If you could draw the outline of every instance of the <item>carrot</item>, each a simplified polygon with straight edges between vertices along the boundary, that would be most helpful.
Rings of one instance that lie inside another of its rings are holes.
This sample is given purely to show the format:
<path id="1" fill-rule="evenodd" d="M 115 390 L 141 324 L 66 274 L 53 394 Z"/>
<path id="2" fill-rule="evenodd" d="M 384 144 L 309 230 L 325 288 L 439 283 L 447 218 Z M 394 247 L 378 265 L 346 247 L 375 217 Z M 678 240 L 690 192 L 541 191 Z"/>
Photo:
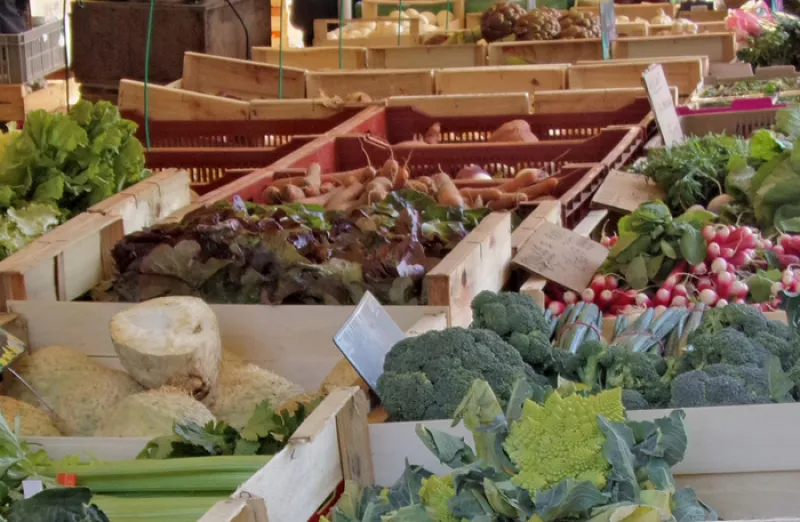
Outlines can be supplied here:
<path id="1" fill-rule="evenodd" d="M 513 193 L 540 181 L 538 173 L 531 169 L 526 169 L 521 175 L 517 175 L 514 179 L 508 181 L 499 187 L 503 192 Z"/>
<path id="2" fill-rule="evenodd" d="M 325 206 L 330 198 L 332 194 L 328 193 L 326 194 L 321 194 L 317 196 L 311 197 L 306 197 L 296 202 L 306 204 L 313 204 Z"/>
<path id="3" fill-rule="evenodd" d="M 272 185 L 267 187 L 262 193 L 262 198 L 265 204 L 276 204 L 280 203 L 280 189 Z"/>
<path id="4" fill-rule="evenodd" d="M 387 197 L 388 192 L 382 188 L 377 188 L 370 190 L 367 194 L 367 204 L 370 204 L 381 201 Z"/>
<path id="5" fill-rule="evenodd" d="M 321 194 L 320 187 L 317 185 L 309 185 L 305 187 L 304 186 L 303 191 L 306 197 L 315 197 L 320 195 Z"/>
<path id="6" fill-rule="evenodd" d="M 453 182 L 456 186 L 462 189 L 465 188 L 473 188 L 478 189 L 499 187 L 509 181 L 505 179 L 454 179 Z"/>
<path id="7" fill-rule="evenodd" d="M 490 201 L 487 206 L 493 210 L 509 210 L 515 208 L 520 203 L 528 200 L 526 195 L 522 193 L 507 193 L 500 196 L 502 197 Z"/>
<path id="8" fill-rule="evenodd" d="M 292 185 L 287 185 L 282 187 L 280 191 L 280 198 L 281 202 L 286 203 L 291 203 L 306 197 L 306 195 L 303 190 L 296 186 Z"/>
<path id="9" fill-rule="evenodd" d="M 318 187 L 321 183 L 321 166 L 317 163 L 313 163 L 308 167 L 305 179 L 308 185 L 312 185 Z"/>
<path id="10" fill-rule="evenodd" d="M 455 206 L 464 207 L 464 201 L 456 186 L 448 175 L 444 173 L 438 173 L 432 179 L 438 191 L 437 199 L 439 204 L 446 206 Z"/>
<path id="11" fill-rule="evenodd" d="M 558 186 L 559 180 L 555 178 L 551 177 L 537 183 L 529 187 L 522 189 L 520 192 L 526 195 L 529 200 L 535 199 L 552 191 Z"/>
<path id="12" fill-rule="evenodd" d="M 393 189 L 398 190 L 404 188 L 410 176 L 408 170 L 404 167 L 400 167 L 397 173 L 393 179 Z"/>
<path id="13" fill-rule="evenodd" d="M 347 171 L 325 174 L 321 175 L 321 182 L 323 183 L 327 182 L 340 183 L 349 176 L 353 176 L 362 183 L 366 183 L 375 177 L 376 170 L 370 166 L 360 168 Z"/>
<path id="14" fill-rule="evenodd" d="M 378 172 L 376 176 L 385 177 L 391 180 L 394 180 L 398 173 L 400 168 L 400 166 L 398 162 L 392 158 L 389 158 L 384 164 Z"/>
<path id="15" fill-rule="evenodd" d="M 325 205 L 326 209 L 335 210 L 346 210 L 351 202 L 359 197 L 364 188 L 364 185 L 358 182 L 356 182 L 346 187 L 341 187 L 331 193 L 330 199 L 328 201 Z"/>
<path id="16" fill-rule="evenodd" d="M 322 183 L 320 186 L 320 191 L 322 194 L 326 194 L 330 192 L 335 189 L 335 185 L 334 184 L 330 182 L 325 182 L 327 183 Z"/>
<path id="17" fill-rule="evenodd" d="M 280 189 L 288 185 L 300 186 L 303 182 L 304 184 L 305 176 L 295 176 L 293 177 L 287 177 L 279 179 L 273 182 L 272 185 Z"/>
<path id="18" fill-rule="evenodd" d="M 434 185 L 432 178 L 428 176 L 421 176 L 415 179 L 423 183 L 427 186 L 429 187 L 433 187 Z"/>
<path id="19" fill-rule="evenodd" d="M 412 179 L 408 181 L 406 186 L 410 189 L 419 192 L 428 194 L 429 190 L 428 186 L 418 180 Z"/>
<path id="20" fill-rule="evenodd" d="M 480 197 L 483 201 L 487 201 L 496 199 L 500 198 L 503 194 L 499 189 L 495 188 L 485 188 L 481 189 L 475 188 L 464 188 L 459 190 L 462 196 L 470 199 L 474 199 Z"/>
<path id="21" fill-rule="evenodd" d="M 307 169 L 297 168 L 292 168 L 290 169 L 285 169 L 278 172 L 273 173 L 272 179 L 275 181 L 284 179 L 288 178 L 297 177 L 303 176 L 307 174 Z"/>
<path id="22" fill-rule="evenodd" d="M 393 189 L 393 185 L 390 179 L 381 177 L 377 177 L 366 184 L 366 191 L 371 191 L 377 189 L 382 189 L 387 192 Z"/>

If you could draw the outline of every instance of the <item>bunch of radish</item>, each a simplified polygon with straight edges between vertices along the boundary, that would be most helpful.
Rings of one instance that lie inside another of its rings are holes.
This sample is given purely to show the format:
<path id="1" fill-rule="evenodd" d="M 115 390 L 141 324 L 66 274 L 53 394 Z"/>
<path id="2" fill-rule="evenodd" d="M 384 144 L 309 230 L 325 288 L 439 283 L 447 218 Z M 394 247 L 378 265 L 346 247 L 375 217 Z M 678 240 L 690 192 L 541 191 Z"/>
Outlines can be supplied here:
<path id="1" fill-rule="evenodd" d="M 570 290 L 563 291 L 553 288 L 553 297 L 545 296 L 545 306 L 555 315 L 561 314 L 567 305 L 582 301 L 595 304 L 605 315 L 610 316 L 631 313 L 638 309 L 651 306 L 651 300 L 647 295 L 636 290 L 624 290 L 619 288 L 620 281 L 618 277 L 612 274 L 606 275 L 596 274 L 589 287 L 579 294 Z"/>

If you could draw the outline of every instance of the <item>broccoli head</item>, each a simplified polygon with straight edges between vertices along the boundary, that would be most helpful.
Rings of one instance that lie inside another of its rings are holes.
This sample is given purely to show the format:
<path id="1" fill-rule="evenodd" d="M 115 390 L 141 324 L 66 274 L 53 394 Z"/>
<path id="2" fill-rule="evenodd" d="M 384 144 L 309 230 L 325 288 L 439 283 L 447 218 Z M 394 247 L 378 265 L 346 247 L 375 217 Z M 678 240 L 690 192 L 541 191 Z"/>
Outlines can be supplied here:
<path id="1" fill-rule="evenodd" d="M 642 394 L 635 390 L 627 389 L 622 389 L 622 403 L 627 411 L 638 410 L 644 410 L 652 408 L 642 395 Z"/>
<path id="2" fill-rule="evenodd" d="M 602 342 L 595 340 L 583 342 L 574 353 L 564 350 L 556 348 L 553 351 L 555 359 L 555 367 L 559 375 L 568 380 L 581 383 L 593 388 L 600 388 L 600 362 L 606 352 L 606 347 Z"/>
<path id="3" fill-rule="evenodd" d="M 644 352 L 633 352 L 625 348 L 611 345 L 600 361 L 600 365 L 605 375 L 605 388 L 621 387 L 625 389 L 634 390 L 641 394 L 651 407 L 662 407 L 669 401 L 669 387 L 662 378 L 667 371 L 667 363 L 662 357 L 656 354 Z"/>
<path id="4" fill-rule="evenodd" d="M 712 364 L 723 363 L 735 366 L 753 366 L 762 367 L 771 356 L 770 352 L 759 343 L 755 343 L 743 333 L 731 327 L 727 327 L 715 332 L 694 332 L 689 336 L 688 343 L 692 348 L 681 356 L 676 369 L 680 372 L 690 371 L 694 369 L 700 370 Z"/>
<path id="5" fill-rule="evenodd" d="M 754 336 L 759 332 L 765 330 L 768 322 L 761 311 L 750 305 L 742 304 L 732 304 L 722 307 L 717 307 L 707 310 L 704 315 L 700 325 L 696 331 L 698 334 L 705 333 L 717 333 L 724 329 L 729 328 L 739 331 L 750 337 Z"/>
<path id="6" fill-rule="evenodd" d="M 707 371 L 695 370 L 684 373 L 676 377 L 672 383 L 670 407 L 677 408 L 710 406 L 741 405 L 771 403 L 768 386 L 765 391 L 766 375 L 758 375 L 760 369 L 752 367 L 744 368 L 739 368 L 727 365 L 711 365 Z"/>
<path id="7" fill-rule="evenodd" d="M 782 337 L 774 335 L 768 331 L 763 331 L 756 334 L 750 341 L 761 346 L 778 358 L 784 371 L 789 371 L 800 358 L 800 343 L 793 343 L 791 339 L 786 339 Z"/>
<path id="8" fill-rule="evenodd" d="M 514 332 L 528 334 L 534 331 L 549 332 L 549 325 L 545 317 L 543 309 L 528 295 L 512 292 L 495 293 L 488 291 L 483 291 L 476 296 L 472 302 L 473 319 L 472 328 L 491 330 L 506 339 Z"/>
<path id="9" fill-rule="evenodd" d="M 495 333 L 487 330 L 455 328 L 439 331 L 431 331 L 415 337 L 406 338 L 393 346 L 384 361 L 384 372 L 378 381 L 378 393 L 391 419 L 399 421 L 451 418 L 474 380 L 482 379 L 488 382 L 500 401 L 505 404 L 510 396 L 516 381 L 525 378 L 534 383 L 535 372 L 527 368 L 519 353 Z"/>

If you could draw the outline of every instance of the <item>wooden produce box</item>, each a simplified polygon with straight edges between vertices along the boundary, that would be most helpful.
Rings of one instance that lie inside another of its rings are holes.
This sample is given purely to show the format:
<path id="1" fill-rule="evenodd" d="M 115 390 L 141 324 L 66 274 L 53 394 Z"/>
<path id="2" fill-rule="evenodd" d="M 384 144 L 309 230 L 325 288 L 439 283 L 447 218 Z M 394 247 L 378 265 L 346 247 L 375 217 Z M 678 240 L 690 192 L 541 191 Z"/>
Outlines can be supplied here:
<path id="1" fill-rule="evenodd" d="M 487 45 L 479 44 L 441 45 L 422 45 L 411 47 L 370 47 L 367 51 L 367 61 L 369 69 L 393 69 L 459 67 L 472 67 L 485 65 L 487 60 Z"/>
<path id="2" fill-rule="evenodd" d="M 568 64 L 586 60 L 603 60 L 601 39 L 574 39 L 572 40 L 534 41 L 518 42 L 496 42 L 489 45 L 488 58 L 488 65 L 558 64 Z"/>
<path id="3" fill-rule="evenodd" d="M 668 2 L 662 2 L 659 3 L 621 4 L 615 4 L 614 9 L 614 15 L 618 17 L 621 16 L 626 16 L 631 20 L 638 18 L 642 18 L 648 22 L 657 16 L 662 12 L 668 16 L 673 17 L 676 11 L 676 6 Z M 586 5 L 579 1 L 575 4 L 579 11 L 584 11 L 591 12 L 599 16 L 600 12 L 600 7 L 598 3 Z"/>
<path id="4" fill-rule="evenodd" d="M 533 96 L 533 113 L 580 113 L 600 111 L 613 111 L 624 107 L 642 98 L 646 98 L 647 94 L 644 88 L 628 87 L 600 89 L 577 89 L 546 91 L 537 91 Z M 670 87 L 675 103 L 678 104 L 678 87 Z"/>
<path id="5" fill-rule="evenodd" d="M 513 93 L 476 94 L 446 94 L 422 96 L 405 96 L 391 97 L 386 100 L 388 107 L 409 106 L 435 117 L 448 116 L 472 116 L 498 114 L 516 114 L 523 115 L 531 113 L 531 104 L 529 94 L 524 92 L 515 92 Z"/>
<path id="6" fill-rule="evenodd" d="M 436 94 L 464 94 L 522 92 L 533 93 L 539 90 L 559 90 L 567 88 L 567 65 L 526 65 L 505 67 L 493 66 L 474 68 L 455 68 L 439 69 L 434 72 Z"/>
<path id="7" fill-rule="evenodd" d="M 340 48 L 336 47 L 320 47 L 283 49 L 283 66 L 309 70 L 342 69 L 365 69 L 367 65 L 367 49 L 363 47 L 357 47 L 346 45 L 341 50 L 341 64 L 340 60 Z M 252 47 L 252 60 L 273 65 L 280 65 L 280 50 L 272 47 Z"/>
<path id="8" fill-rule="evenodd" d="M 618 37 L 627 37 L 648 36 L 651 32 L 651 25 L 646 22 L 618 22 L 615 24 Z"/>
<path id="9" fill-rule="evenodd" d="M 78 215 L 32 242 L 19 251 L 0 262 L 0 307 L 5 308 L 6 301 L 32 299 L 43 301 L 69 301 L 82 295 L 95 285 L 114 274 L 109 250 L 124 234 L 138 231 L 190 203 L 188 172 L 172 170 L 156 174 Z"/>
<path id="10" fill-rule="evenodd" d="M 716 22 L 724 22 L 727 18 L 729 14 L 727 9 L 721 10 L 693 10 L 689 11 L 683 10 L 678 12 L 678 18 L 687 18 L 697 23 Z"/>
<path id="11" fill-rule="evenodd" d="M 397 10 L 404 10 L 412 8 L 421 13 L 427 11 L 432 12 L 436 14 L 447 9 L 448 1 L 440 0 L 362 0 L 362 18 L 379 17 L 385 17 Z M 463 27 L 465 16 L 465 4 L 464 0 L 452 0 L 450 3 L 450 9 L 454 17 L 455 21 Z"/>
<path id="12" fill-rule="evenodd" d="M 92 0 L 82 4 L 81 8 L 72 10 L 72 66 L 77 80 L 81 83 L 114 86 L 123 78 L 143 80 L 148 17 L 150 5 L 146 2 L 124 2 Z M 153 20 L 152 45 L 149 80 L 156 83 L 166 83 L 181 77 L 184 52 L 191 51 L 240 58 L 246 58 L 246 41 L 241 22 L 233 14 L 227 0 L 209 0 L 201 4 L 156 3 Z M 254 0 L 230 0 L 247 27 L 251 46 L 270 45 L 270 3 Z"/>
<path id="13" fill-rule="evenodd" d="M 80 89 L 74 80 L 70 80 L 68 85 L 66 80 L 49 80 L 44 88 L 30 92 L 26 85 L 18 84 L 6 84 L 0 85 L 0 121 L 24 121 L 26 113 L 37 110 L 43 110 L 50 112 L 65 110 L 67 105 L 67 88 L 69 88 L 70 97 L 77 98 Z"/>
<path id="14" fill-rule="evenodd" d="M 707 56 L 710 62 L 730 63 L 736 59 L 736 35 L 732 32 L 722 32 L 691 35 L 634 37 L 630 38 L 621 38 L 613 42 L 612 55 L 615 59 L 677 57 L 702 55 Z"/>
<path id="15" fill-rule="evenodd" d="M 661 58 L 657 60 L 644 59 L 588 63 L 584 63 L 571 66 L 568 71 L 568 86 L 572 89 L 641 88 L 641 74 L 654 62 L 662 65 L 668 84 L 678 88 L 679 96 L 689 96 L 693 94 L 701 83 L 704 75 L 703 64 L 700 58 L 692 57 L 688 58 Z"/>
<path id="16" fill-rule="evenodd" d="M 373 33 L 365 37 L 357 38 L 343 38 L 340 45 L 349 47 L 398 46 L 417 46 L 421 32 L 420 28 L 422 23 L 419 19 L 402 19 L 403 30 L 400 35 L 395 34 Z M 340 19 L 314 19 L 314 47 L 339 47 L 340 43 L 339 38 L 328 38 L 328 33 L 333 29 L 337 28 L 340 23 Z M 363 22 L 390 23 L 395 24 L 398 20 L 391 18 L 367 17 L 356 20 L 344 20 L 345 24 L 352 22 Z"/>
<path id="17" fill-rule="evenodd" d="M 336 71 L 315 71 L 306 73 L 306 92 L 308 97 L 315 98 L 323 95 L 330 96 L 340 96 L 344 98 L 354 93 L 363 93 L 367 95 L 373 100 L 383 99 L 393 96 L 425 95 L 434 93 L 434 71 L 430 69 L 384 69 L 386 70 Z"/>

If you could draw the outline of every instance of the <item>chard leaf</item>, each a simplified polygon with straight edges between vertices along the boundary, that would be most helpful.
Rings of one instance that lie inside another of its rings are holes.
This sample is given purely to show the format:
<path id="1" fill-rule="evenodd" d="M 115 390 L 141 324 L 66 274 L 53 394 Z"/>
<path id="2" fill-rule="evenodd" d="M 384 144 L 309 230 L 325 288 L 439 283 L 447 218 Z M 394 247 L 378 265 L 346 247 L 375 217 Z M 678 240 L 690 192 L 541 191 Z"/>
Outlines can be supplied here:
<path id="1" fill-rule="evenodd" d="M 634 467 L 634 457 L 632 450 L 635 442 L 633 431 L 623 422 L 611 422 L 602 416 L 598 416 L 598 424 L 606 439 L 603 445 L 603 454 L 610 464 L 612 469 L 609 480 L 614 482 L 617 492 L 617 501 L 624 501 L 635 502 L 638 498 L 640 490 Z"/>
<path id="2" fill-rule="evenodd" d="M 624 275 L 631 288 L 638 290 L 646 287 L 649 281 L 648 276 L 648 270 L 647 263 L 642 255 L 633 258 L 624 270 Z"/>
<path id="3" fill-rule="evenodd" d="M 800 233 L 800 205 L 782 205 L 776 211 L 773 218 L 774 225 L 777 230 L 783 233 Z"/>
<path id="4" fill-rule="evenodd" d="M 429 450 L 444 464 L 453 469 L 473 463 L 476 457 L 471 447 L 467 445 L 464 439 L 438 430 L 432 430 L 419 423 L 416 427 L 416 434 Z"/>
<path id="5" fill-rule="evenodd" d="M 703 261 L 706 256 L 706 242 L 700 231 L 694 228 L 687 227 L 683 229 L 680 238 L 680 248 L 682 256 L 689 264 L 694 265 Z"/>
<path id="6" fill-rule="evenodd" d="M 411 466 L 406 461 L 406 466 L 402 476 L 389 489 L 387 496 L 388 501 L 391 506 L 396 509 L 406 506 L 421 504 L 421 500 L 419 491 L 422 486 L 422 479 L 428 477 L 432 474 L 420 466 Z"/>
<path id="7" fill-rule="evenodd" d="M 660 247 L 663 254 L 668 258 L 673 260 L 677 259 L 677 254 L 675 250 L 672 245 L 668 242 L 664 240 L 660 241 Z"/>
<path id="8" fill-rule="evenodd" d="M 650 459 L 646 466 L 647 477 L 649 481 L 653 483 L 657 489 L 667 491 L 674 491 L 675 487 L 674 477 L 669 465 L 664 459 Z"/>
<path id="9" fill-rule="evenodd" d="M 535 502 L 536 509 L 535 513 L 544 522 L 550 522 L 566 518 L 578 518 L 586 515 L 592 508 L 605 504 L 608 500 L 608 496 L 602 492 L 591 482 L 579 482 L 569 479 L 561 482 L 549 490 L 543 491 L 536 495 Z"/>
<path id="10" fill-rule="evenodd" d="M 659 272 L 663 264 L 665 255 L 659 255 L 657 256 L 653 256 L 647 259 L 646 263 L 647 267 L 647 275 L 648 281 L 654 279 Z"/>
<path id="11" fill-rule="evenodd" d="M 664 461 L 671 467 L 682 461 L 688 446 L 688 440 L 684 424 L 685 414 L 682 410 L 674 410 L 670 412 L 669 416 L 655 419 L 654 422 L 658 428 L 660 433 L 657 446 L 658 450 L 658 456 L 663 457 Z"/>

